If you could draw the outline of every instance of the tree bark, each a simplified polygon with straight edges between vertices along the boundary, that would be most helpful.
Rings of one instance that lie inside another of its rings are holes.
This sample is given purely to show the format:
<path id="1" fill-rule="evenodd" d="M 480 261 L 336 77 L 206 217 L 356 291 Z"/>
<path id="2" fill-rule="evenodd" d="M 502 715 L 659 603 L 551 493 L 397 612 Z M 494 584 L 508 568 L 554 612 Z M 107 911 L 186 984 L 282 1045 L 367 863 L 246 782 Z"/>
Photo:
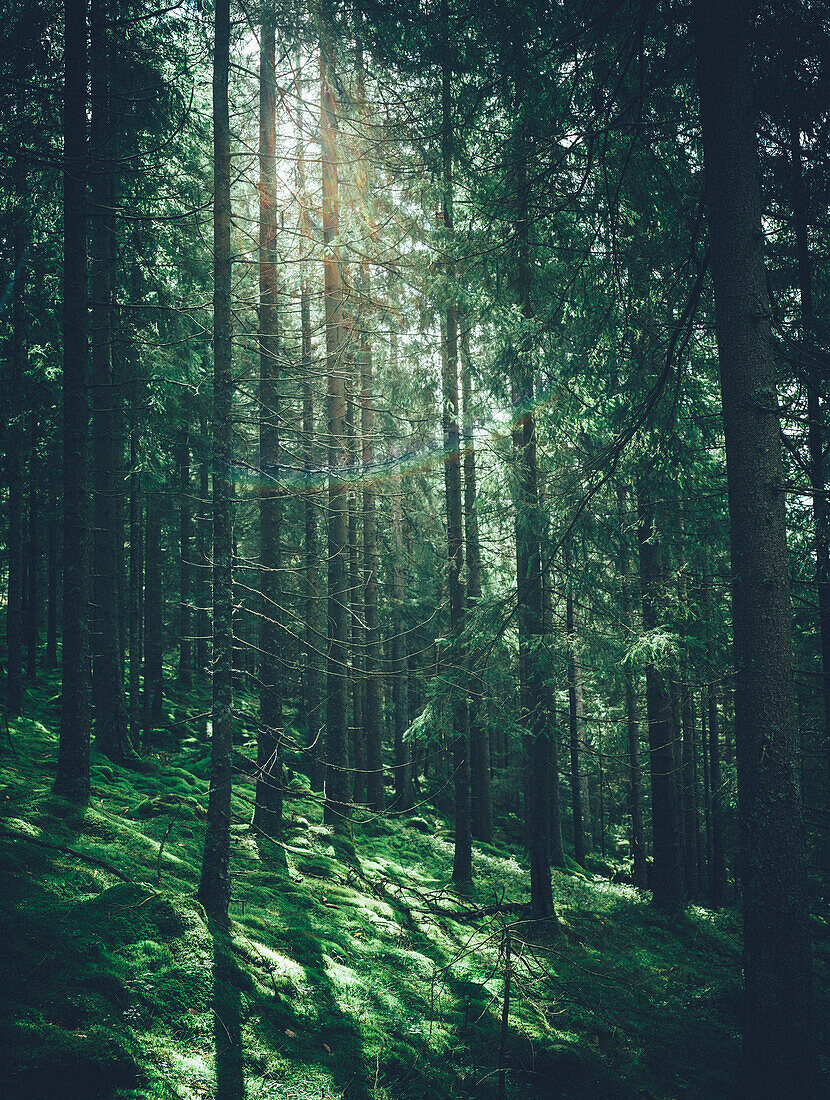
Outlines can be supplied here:
<path id="1" fill-rule="evenodd" d="M 321 88 L 321 139 L 323 199 L 324 288 L 327 368 L 328 464 L 328 634 L 326 732 L 326 767 L 324 819 L 328 825 L 343 825 L 350 817 L 351 787 L 348 771 L 348 674 L 349 619 L 348 494 L 343 475 L 349 461 L 346 425 L 346 400 L 344 380 L 344 358 L 343 277 L 339 241 L 338 151 L 337 142 L 337 107 L 333 86 L 334 79 L 333 62 L 327 43 L 322 42 L 320 54 Z"/>
<path id="2" fill-rule="evenodd" d="M 471 360 L 469 344 L 469 328 L 463 326 L 460 335 L 463 439 L 464 445 L 464 533 L 468 576 L 467 593 L 468 607 L 471 611 L 480 599 L 482 592 L 482 572 L 478 516 L 477 509 L 476 458 L 473 425 Z M 471 690 L 469 708 L 471 779 L 471 817 L 472 835 L 478 840 L 489 843 L 493 840 L 493 821 L 489 738 L 481 713 L 483 679 L 476 675 L 473 679 L 475 687 Z"/>
<path id="3" fill-rule="evenodd" d="M 641 889 L 647 888 L 647 870 L 645 836 L 643 820 L 643 802 L 640 753 L 639 721 L 633 669 L 627 662 L 624 669 L 624 686 L 628 760 L 629 806 L 631 818 L 632 873 L 634 885 Z M 617 486 L 617 503 L 620 526 L 620 537 L 618 558 L 624 626 L 633 634 L 634 626 L 634 602 L 632 594 L 633 582 L 627 534 L 624 519 L 627 512 L 627 497 L 624 487 Z"/>
<path id="4" fill-rule="evenodd" d="M 791 614 L 787 556 L 785 503 L 774 357 L 763 252 L 762 211 L 750 52 L 754 5 L 744 2 L 724 6 L 717 0 L 694 0 L 694 19 L 719 361 L 726 447 L 733 585 L 733 628 L 736 675 L 735 732 L 740 804 L 746 1001 L 741 1090 L 756 1100 L 787 1095 L 816 1095 L 816 1080 L 806 866 L 792 679 Z"/>
<path id="5" fill-rule="evenodd" d="M 649 659 L 646 668 L 646 692 L 649 735 L 653 843 L 652 889 L 654 905 L 669 912 L 683 910 L 685 899 L 679 814 L 677 802 L 676 765 L 671 693 L 666 672 Z M 661 602 L 666 598 L 661 549 L 654 526 L 654 512 L 649 490 L 638 481 L 637 489 L 639 550 L 643 627 L 647 633 L 659 625 Z"/>
<path id="6" fill-rule="evenodd" d="M 232 781 L 233 683 L 232 561 L 233 545 L 232 478 L 232 411 L 233 397 L 232 348 L 233 326 L 231 297 L 232 279 L 231 228 L 231 161 L 228 92 L 230 37 L 229 0 L 216 0 L 212 89 L 214 194 L 213 199 L 214 282 L 213 312 L 214 376 L 213 426 L 213 706 L 209 796 L 205 839 L 198 896 L 209 917 L 221 924 L 227 923 L 231 889 L 230 866 L 230 830 Z"/>
<path id="7" fill-rule="evenodd" d="M 37 411 L 31 410 L 28 415 L 29 465 L 27 568 L 27 589 L 25 631 L 27 658 L 26 676 L 28 680 L 35 681 L 37 674 L 40 627 L 40 532 L 39 527 L 40 491 L 40 461 L 38 445 L 40 430 L 40 423 Z"/>
<path id="8" fill-rule="evenodd" d="M 143 670 L 142 733 L 144 746 L 149 744 L 153 730 L 160 724 L 163 714 L 163 635 L 162 542 L 162 492 L 159 486 L 151 486 L 146 493 L 146 508 L 144 546 L 144 575 Z"/>
<path id="9" fill-rule="evenodd" d="M 455 819 L 453 882 L 464 890 L 472 881 L 472 843 L 470 813 L 469 720 L 466 684 L 458 681 L 465 676 L 466 655 L 460 641 L 466 615 L 463 569 L 463 545 L 459 413 L 457 302 L 451 293 L 445 309 L 445 338 L 442 359 L 444 470 L 448 549 L 450 617 L 453 667 L 450 672 L 453 716 L 452 723 L 452 759 L 454 782 Z M 444 228 L 449 238 L 453 231 L 453 135 L 451 105 L 451 71 L 446 57 L 442 66 L 442 207 Z M 442 17 L 448 34 L 447 0 L 442 0 Z"/>
<path id="10" fill-rule="evenodd" d="M 266 16 L 260 28 L 259 187 L 260 216 L 259 235 L 259 450 L 260 480 L 259 513 L 260 551 L 259 690 L 260 710 L 257 749 L 257 779 L 253 825 L 271 838 L 279 835 L 282 828 L 283 794 L 282 757 L 283 722 L 281 680 L 281 562 L 280 435 L 279 294 L 276 153 L 276 34 L 274 18 Z"/>
<path id="11" fill-rule="evenodd" d="M 87 217 L 86 194 L 87 156 L 86 116 L 87 53 L 86 0 L 66 0 L 64 11 L 64 157 L 63 182 L 64 267 L 63 276 L 63 558 L 62 681 L 60 738 L 55 793 L 79 800 L 88 797 L 90 786 L 90 729 L 91 725 L 89 608 L 90 524 L 89 495 L 89 357 L 87 304 Z"/>
<path id="12" fill-rule="evenodd" d="M 193 514 L 191 484 L 191 447 L 189 425 L 185 423 L 179 448 L 179 532 L 180 570 L 179 613 L 179 650 L 178 683 L 183 690 L 189 690 L 193 681 L 193 631 L 192 584 L 192 540 Z M 185 417 L 190 412 L 186 408 Z"/>
<path id="13" fill-rule="evenodd" d="M 96 746 L 113 760 L 124 760 L 128 754 L 128 714 L 123 679 L 119 601 L 116 493 L 121 489 L 116 483 L 116 456 L 114 438 L 114 410 L 118 397 L 112 379 L 112 239 L 115 229 L 112 208 L 113 203 L 112 132 L 109 105 L 110 54 L 106 21 L 105 0 L 92 0 L 90 22 L 90 48 L 92 107 L 91 126 L 92 199 L 90 284 L 91 296 L 91 329 L 93 541 L 93 693 Z"/>

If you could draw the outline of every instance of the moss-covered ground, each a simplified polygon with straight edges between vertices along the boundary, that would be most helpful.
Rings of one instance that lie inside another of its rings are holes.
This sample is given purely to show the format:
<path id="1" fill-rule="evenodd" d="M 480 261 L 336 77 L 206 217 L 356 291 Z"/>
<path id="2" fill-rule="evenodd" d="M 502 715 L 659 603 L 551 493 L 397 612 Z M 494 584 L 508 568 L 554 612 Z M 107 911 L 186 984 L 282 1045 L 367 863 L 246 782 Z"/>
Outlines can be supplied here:
<path id="1" fill-rule="evenodd" d="M 455 919 L 452 911 L 527 900 L 528 875 L 521 853 L 499 845 L 477 851 L 475 899 L 458 899 L 448 889 L 452 839 L 447 824 L 422 808 L 413 819 L 369 818 L 342 838 L 321 825 L 321 808 L 300 771 L 295 770 L 282 844 L 256 836 L 249 826 L 253 789 L 241 759 L 234 803 L 232 926 L 228 934 L 211 930 L 195 898 L 206 802 L 207 749 L 183 704 L 172 711 L 166 745 L 135 769 L 123 769 L 93 754 L 93 797 L 80 809 L 51 795 L 59 702 L 53 687 L 31 692 L 28 718 L 14 723 L 0 753 L 0 1096 L 41 1100 L 81 1098 L 282 1098 L 286 1100 L 497 1097 L 504 978 L 504 924 L 511 925 L 512 989 L 504 1052 L 508 1097 L 628 1098 L 727 1097 L 736 1074 L 740 1002 L 739 926 L 735 915 L 693 908 L 676 921 L 661 917 L 637 891 L 596 876 L 554 873 L 554 892 L 561 925 L 559 936 L 528 928 L 518 911 Z"/>

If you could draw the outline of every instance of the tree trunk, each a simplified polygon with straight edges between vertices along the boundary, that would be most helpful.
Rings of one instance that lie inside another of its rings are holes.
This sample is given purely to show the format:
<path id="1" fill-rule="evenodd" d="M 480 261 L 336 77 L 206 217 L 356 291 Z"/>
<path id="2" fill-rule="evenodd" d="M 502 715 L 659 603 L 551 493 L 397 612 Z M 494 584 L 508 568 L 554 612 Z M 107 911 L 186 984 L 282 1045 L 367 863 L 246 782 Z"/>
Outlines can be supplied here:
<path id="1" fill-rule="evenodd" d="M 212 602 L 212 527 L 210 485 L 210 458 L 212 447 L 210 436 L 210 413 L 207 397 L 201 396 L 199 404 L 199 438 L 200 442 L 199 479 L 199 515 L 197 521 L 198 555 L 198 596 L 196 665 L 200 679 L 204 679 L 209 671 L 211 656 L 211 621 L 210 610 Z"/>
<path id="2" fill-rule="evenodd" d="M 232 563 L 233 541 L 232 487 L 232 411 L 233 397 L 232 348 L 233 326 L 231 297 L 232 277 L 231 230 L 231 162 L 228 93 L 230 35 L 229 0 L 216 0 L 212 91 L 213 101 L 213 157 L 214 179 L 213 214 L 214 276 L 213 320 L 214 324 L 213 485 L 213 708 L 209 796 L 205 839 L 198 897 L 212 920 L 226 924 L 231 893 L 230 863 L 230 831 L 232 782 L 233 680 Z"/>
<path id="3" fill-rule="evenodd" d="M 110 61 L 104 0 L 92 0 L 90 24 L 91 32 L 90 49 L 92 105 L 91 134 L 92 192 L 90 279 L 91 309 L 93 536 L 93 693 L 96 746 L 113 760 L 124 760 L 128 753 L 128 716 L 123 680 L 119 600 L 116 493 L 121 489 L 116 485 L 114 431 L 114 407 L 118 399 L 112 375 L 112 238 L 115 228 L 112 212 L 113 196 L 109 75 Z"/>
<path id="4" fill-rule="evenodd" d="M 343 373 L 344 336 L 342 263 L 339 252 L 339 225 L 337 107 L 333 86 L 334 79 L 333 62 L 327 44 L 322 42 L 320 56 L 321 84 L 321 141 L 323 196 L 324 287 L 327 367 L 328 461 L 328 638 L 327 669 L 325 823 L 331 825 L 345 824 L 350 815 L 351 794 L 348 770 L 348 678 L 347 673 L 349 634 L 348 494 L 343 475 L 349 460 L 346 427 L 346 399 Z"/>
<path id="5" fill-rule="evenodd" d="M 27 680 L 36 680 L 39 643 L 40 605 L 39 582 L 40 565 L 39 498 L 40 462 L 38 449 L 39 431 L 39 416 L 33 409 L 28 415 L 29 455 L 28 529 L 27 554 L 27 590 L 25 632 L 27 659 Z"/>
<path id="6" fill-rule="evenodd" d="M 721 774 L 717 693 L 714 683 L 709 683 L 707 690 L 708 716 L 708 742 L 712 843 L 712 869 L 710 881 L 710 908 L 719 909 L 724 905 L 726 892 L 726 875 L 722 778 Z"/>
<path id="7" fill-rule="evenodd" d="M 468 607 L 472 610 L 480 599 L 482 592 L 482 575 L 478 515 L 476 508 L 477 487 L 476 482 L 476 459 L 473 426 L 471 358 L 469 344 L 469 329 L 465 325 L 460 332 L 462 399 L 462 414 L 464 445 L 464 529 L 468 580 L 467 591 Z M 489 843 L 493 840 L 493 820 L 489 738 L 481 713 L 483 680 L 477 675 L 473 680 L 469 706 L 471 777 L 471 816 L 472 834 L 478 840 Z"/>
<path id="8" fill-rule="evenodd" d="M 666 672 L 650 660 L 646 666 L 646 693 L 649 736 L 653 843 L 653 865 L 652 886 L 654 905 L 669 912 L 681 911 L 685 903 L 679 812 L 677 801 L 676 766 L 671 695 Z M 654 525 L 654 513 L 649 491 L 639 482 L 637 486 L 639 552 L 643 615 L 643 627 L 646 632 L 654 630 L 660 623 L 660 609 L 665 598 L 665 586 L 661 551 Z"/>
<path id="9" fill-rule="evenodd" d="M 734 655 L 736 671 L 735 732 L 740 804 L 746 1001 L 741 1089 L 754 1099 L 817 1094 L 806 866 L 792 679 L 791 614 L 787 557 L 785 504 L 774 358 L 765 272 L 750 50 L 754 9 L 752 4 L 723 5 L 716 0 L 695 0 L 694 18 L 715 306 L 726 449 L 732 562 Z"/>
<path id="10" fill-rule="evenodd" d="M 394 752 L 395 766 L 394 777 L 395 797 L 394 806 L 399 812 L 411 809 L 414 802 L 413 779 L 413 764 L 410 757 L 410 747 L 403 739 L 409 724 L 408 653 L 407 619 L 405 613 L 406 584 L 404 571 L 405 549 L 403 533 L 402 480 L 398 476 L 392 487 L 392 532 L 393 536 L 391 618 L 392 635 L 391 647 L 392 701 L 394 729 Z"/>
<path id="11" fill-rule="evenodd" d="M 191 451 L 189 427 L 185 424 L 179 449 L 179 518 L 180 582 L 179 651 L 178 684 L 184 691 L 192 687 L 193 673 L 193 614 L 191 594 L 192 562 L 192 531 L 193 521 L 191 483 Z"/>
<path id="12" fill-rule="evenodd" d="M 378 571 L 377 520 L 374 484 L 374 435 L 375 429 L 373 363 L 365 319 L 361 316 L 360 351 L 361 373 L 361 420 L 363 488 L 362 498 L 363 520 L 363 595 L 365 626 L 365 708 L 364 716 L 367 778 L 367 803 L 373 809 L 380 812 L 384 805 L 384 786 L 381 725 L 381 661 L 378 619 Z M 361 305 L 363 314 L 369 309 L 371 289 L 368 263 L 361 264 Z"/>
<path id="13" fill-rule="evenodd" d="M 828 508 L 824 466 L 825 452 L 823 436 L 823 404 L 820 390 L 823 371 L 815 346 L 815 322 L 812 288 L 812 267 L 809 249 L 807 203 L 803 176 L 799 121 L 794 119 L 791 125 L 792 188 L 801 312 L 801 338 L 800 361 L 807 380 L 809 472 L 812 496 L 817 595 L 819 614 L 819 634 L 822 658 L 822 687 L 824 746 L 827 757 L 826 809 L 830 810 L 830 512 Z M 830 850 L 830 841 L 825 840 L 825 858 Z"/>
<path id="14" fill-rule="evenodd" d="M 50 497 L 49 504 L 47 584 L 47 629 L 45 659 L 45 666 L 48 671 L 54 671 L 58 666 L 57 648 L 59 613 L 59 577 L 61 557 L 59 522 L 60 498 L 60 460 L 57 443 L 53 443 L 50 467 Z"/>
<path id="15" fill-rule="evenodd" d="M 87 215 L 86 196 L 87 158 L 86 113 L 87 57 L 86 0 L 66 0 L 64 11 L 64 116 L 63 221 L 64 231 L 63 302 L 63 560 L 62 681 L 60 738 L 55 793 L 80 800 L 88 796 L 90 787 L 90 693 L 89 580 L 90 552 L 88 393 L 89 356 L 87 306 Z"/>
<path id="16" fill-rule="evenodd" d="M 643 819 L 643 800 L 640 755 L 639 723 L 634 673 L 627 661 L 624 670 L 624 682 L 628 761 L 629 803 L 631 819 L 632 872 L 634 885 L 641 889 L 647 888 L 646 846 Z M 618 558 L 624 625 L 631 634 L 634 630 L 634 602 L 632 594 L 633 582 L 625 518 L 627 511 L 627 499 L 625 489 L 621 486 L 617 487 L 617 504 L 620 523 L 620 537 Z"/>
<path id="17" fill-rule="evenodd" d="M 145 555 L 144 578 L 144 611 L 143 644 L 144 664 L 142 714 L 143 743 L 149 745 L 152 732 L 160 724 L 163 714 L 163 631 L 162 548 L 161 542 L 162 524 L 162 513 L 161 488 L 153 486 L 146 492 L 146 512 L 144 546 Z"/>
<path id="18" fill-rule="evenodd" d="M 260 483 L 259 510 L 260 550 L 259 690 L 260 710 L 257 749 L 257 780 L 253 825 L 267 836 L 276 838 L 282 830 L 283 792 L 282 759 L 283 720 L 281 682 L 281 562 L 280 436 L 279 295 L 276 153 L 276 32 L 273 17 L 265 18 L 260 29 L 260 71 L 259 158 L 260 169 L 259 282 L 259 340 L 260 354 L 259 403 L 259 449 Z"/>
<path id="19" fill-rule="evenodd" d="M 349 675 L 352 705 L 350 733 L 351 743 L 351 767 L 353 771 L 352 795 L 355 803 L 365 803 L 367 789 L 364 699 L 365 690 L 364 669 L 364 626 L 363 579 L 361 575 L 361 549 L 357 518 L 357 492 L 355 487 L 359 450 L 356 434 L 353 397 L 349 393 L 346 405 L 346 428 L 349 444 L 352 484 L 348 496 L 349 591 L 350 617 L 350 658 Z M 355 374 L 349 369 L 350 383 Z"/>
<path id="20" fill-rule="evenodd" d="M 448 549 L 450 618 L 451 622 L 453 667 L 450 672 L 450 688 L 453 700 L 452 741 L 455 813 L 454 855 L 452 879 L 456 886 L 465 889 L 472 881 L 472 859 L 470 810 L 469 715 L 464 669 L 466 656 L 459 637 L 463 629 L 466 615 L 463 570 L 463 544 L 459 412 L 457 303 L 451 294 L 445 310 L 445 338 L 442 359 L 444 470 Z M 453 134 L 451 112 L 451 73 L 446 59 L 442 68 L 442 202 L 444 228 L 449 236 L 453 231 Z M 448 27 L 447 0 L 441 0 L 444 25 Z"/>

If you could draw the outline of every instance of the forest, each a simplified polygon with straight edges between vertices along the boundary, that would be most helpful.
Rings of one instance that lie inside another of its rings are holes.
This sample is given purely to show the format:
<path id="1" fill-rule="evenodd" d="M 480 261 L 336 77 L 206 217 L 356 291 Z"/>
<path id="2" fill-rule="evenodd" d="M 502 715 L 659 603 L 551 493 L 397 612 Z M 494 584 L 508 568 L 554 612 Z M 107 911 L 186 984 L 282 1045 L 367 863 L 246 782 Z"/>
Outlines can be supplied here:
<path id="1" fill-rule="evenodd" d="M 830 42 L 830 12 L 811 0 L 3 0 L 0 63 L 0 920 L 0 1095 L 15 1100 L 813 1100 L 830 1092 Z"/>

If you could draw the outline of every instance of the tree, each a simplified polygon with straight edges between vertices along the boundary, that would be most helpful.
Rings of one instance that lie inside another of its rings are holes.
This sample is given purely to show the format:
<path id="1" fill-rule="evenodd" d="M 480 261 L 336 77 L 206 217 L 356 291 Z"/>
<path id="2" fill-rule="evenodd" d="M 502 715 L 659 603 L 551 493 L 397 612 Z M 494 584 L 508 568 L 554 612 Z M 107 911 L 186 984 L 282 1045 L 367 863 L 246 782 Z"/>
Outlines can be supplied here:
<path id="1" fill-rule="evenodd" d="M 86 199 L 87 148 L 86 120 L 87 100 L 87 0 L 66 0 L 64 15 L 64 153 L 63 192 L 64 238 L 63 295 L 63 572 L 62 686 L 60 740 L 54 792 L 77 800 L 87 797 L 90 787 L 90 708 L 89 567 L 90 563 L 88 394 L 89 358 L 87 306 Z"/>
<path id="2" fill-rule="evenodd" d="M 213 155 L 214 177 L 213 216 L 214 262 L 213 334 L 214 357 L 212 438 L 213 446 L 213 700 L 209 802 L 198 897 L 210 917 L 219 923 L 226 923 L 231 893 L 230 862 L 230 825 L 232 780 L 233 678 L 232 563 L 233 545 L 232 501 L 232 404 L 233 400 L 232 349 L 233 324 L 231 304 L 232 259 L 231 246 L 231 159 L 228 90 L 230 55 L 230 19 L 229 0 L 218 0 L 215 11 L 213 78 Z"/>
<path id="3" fill-rule="evenodd" d="M 746 2 L 723 6 L 712 0 L 695 0 L 694 24 L 719 362 L 726 447 L 732 565 L 734 659 L 736 668 L 735 726 L 741 838 L 746 1000 L 741 1090 L 748 1098 L 815 1094 L 815 1058 L 813 1045 L 811 956 L 807 920 L 806 874 L 792 678 L 791 615 L 786 546 L 786 522 L 775 370 L 765 272 L 750 54 L 754 5 Z"/>

